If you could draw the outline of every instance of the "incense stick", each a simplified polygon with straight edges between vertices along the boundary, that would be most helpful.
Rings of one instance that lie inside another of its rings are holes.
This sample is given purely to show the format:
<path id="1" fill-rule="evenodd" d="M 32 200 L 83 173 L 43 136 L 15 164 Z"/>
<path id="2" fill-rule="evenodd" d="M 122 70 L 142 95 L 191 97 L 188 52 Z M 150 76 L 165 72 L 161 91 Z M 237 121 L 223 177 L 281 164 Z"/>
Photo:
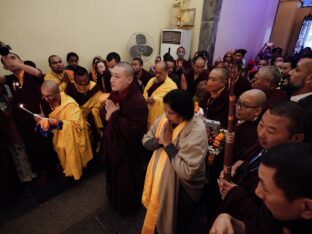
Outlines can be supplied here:
<path id="1" fill-rule="evenodd" d="M 23 110 L 27 112 L 37 118 L 42 119 L 44 118 L 38 114 L 36 114 L 32 112 L 25 108 L 24 108 L 23 104 L 20 104 L 19 107 Z"/>

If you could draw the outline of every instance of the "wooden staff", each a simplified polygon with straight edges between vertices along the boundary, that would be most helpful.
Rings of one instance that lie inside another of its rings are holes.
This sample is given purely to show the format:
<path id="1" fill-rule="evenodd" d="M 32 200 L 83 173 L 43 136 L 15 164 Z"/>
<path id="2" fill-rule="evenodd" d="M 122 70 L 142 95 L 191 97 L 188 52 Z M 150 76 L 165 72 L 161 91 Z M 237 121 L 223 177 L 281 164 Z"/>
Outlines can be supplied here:
<path id="1" fill-rule="evenodd" d="M 229 107 L 228 122 L 228 126 L 227 130 L 225 134 L 225 144 L 224 165 L 224 178 L 229 181 L 231 180 L 231 169 L 232 163 L 233 149 L 235 137 L 233 130 L 234 119 L 235 109 L 235 102 L 234 85 L 234 81 L 235 81 L 237 77 L 237 73 L 235 67 L 236 66 L 230 65 L 229 70 L 230 74 L 229 81 Z"/>

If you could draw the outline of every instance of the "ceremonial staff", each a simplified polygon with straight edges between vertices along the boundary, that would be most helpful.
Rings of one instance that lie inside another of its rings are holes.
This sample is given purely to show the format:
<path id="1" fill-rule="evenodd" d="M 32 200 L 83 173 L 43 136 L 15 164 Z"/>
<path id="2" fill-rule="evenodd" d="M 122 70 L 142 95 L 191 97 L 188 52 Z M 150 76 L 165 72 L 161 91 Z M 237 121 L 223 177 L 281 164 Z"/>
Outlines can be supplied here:
<path id="1" fill-rule="evenodd" d="M 228 122 L 228 126 L 227 130 L 225 134 L 225 143 L 224 164 L 224 178 L 229 181 L 231 180 L 231 169 L 232 163 L 233 149 L 235 137 L 233 130 L 234 119 L 235 109 L 235 101 L 234 86 L 234 82 L 235 82 L 238 75 L 237 72 L 237 67 L 230 64 L 229 69 L 230 74 L 229 81 L 229 107 Z"/>

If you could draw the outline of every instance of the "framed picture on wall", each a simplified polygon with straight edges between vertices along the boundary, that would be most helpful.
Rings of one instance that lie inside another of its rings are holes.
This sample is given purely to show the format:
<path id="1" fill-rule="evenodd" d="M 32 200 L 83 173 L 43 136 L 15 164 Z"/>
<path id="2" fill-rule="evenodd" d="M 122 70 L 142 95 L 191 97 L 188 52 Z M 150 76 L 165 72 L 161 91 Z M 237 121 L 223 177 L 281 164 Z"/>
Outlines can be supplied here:
<path id="1" fill-rule="evenodd" d="M 181 11 L 181 24 L 184 26 L 194 26 L 195 20 L 195 18 L 196 8 L 192 8 L 190 9 L 186 9 Z"/>

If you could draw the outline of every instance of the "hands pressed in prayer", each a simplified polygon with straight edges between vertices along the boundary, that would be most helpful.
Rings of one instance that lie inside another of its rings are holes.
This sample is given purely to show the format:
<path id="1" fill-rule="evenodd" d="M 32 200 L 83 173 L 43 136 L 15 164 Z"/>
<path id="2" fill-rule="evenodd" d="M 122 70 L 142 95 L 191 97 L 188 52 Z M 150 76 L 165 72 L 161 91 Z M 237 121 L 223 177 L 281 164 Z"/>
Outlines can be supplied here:
<path id="1" fill-rule="evenodd" d="M 112 114 L 116 111 L 120 109 L 118 102 L 117 104 L 113 104 L 115 103 L 111 100 L 106 100 L 105 105 L 106 112 L 106 116 L 105 117 L 106 121 L 110 121 L 109 120 Z"/>
<path id="2" fill-rule="evenodd" d="M 244 234 L 245 232 L 245 224 L 241 221 L 236 219 L 229 215 L 225 213 L 222 213 L 216 218 L 210 230 L 209 234 L 234 234 L 232 233 L 239 234 Z"/>
<path id="3" fill-rule="evenodd" d="M 168 120 L 164 125 L 160 135 L 159 142 L 159 144 L 165 145 L 163 146 L 165 147 L 171 143 L 172 135 L 172 131 L 173 131 L 172 127 L 169 122 Z"/>
<path id="4" fill-rule="evenodd" d="M 238 186 L 238 185 L 228 181 L 223 178 L 223 176 L 219 176 L 221 177 L 216 181 L 218 181 L 219 189 L 221 196 L 222 199 L 224 199 L 229 191 L 233 188 L 237 186 Z"/>
<path id="5" fill-rule="evenodd" d="M 148 105 L 149 104 L 153 104 L 154 103 L 154 99 L 152 97 L 148 97 L 147 100 Z"/>

